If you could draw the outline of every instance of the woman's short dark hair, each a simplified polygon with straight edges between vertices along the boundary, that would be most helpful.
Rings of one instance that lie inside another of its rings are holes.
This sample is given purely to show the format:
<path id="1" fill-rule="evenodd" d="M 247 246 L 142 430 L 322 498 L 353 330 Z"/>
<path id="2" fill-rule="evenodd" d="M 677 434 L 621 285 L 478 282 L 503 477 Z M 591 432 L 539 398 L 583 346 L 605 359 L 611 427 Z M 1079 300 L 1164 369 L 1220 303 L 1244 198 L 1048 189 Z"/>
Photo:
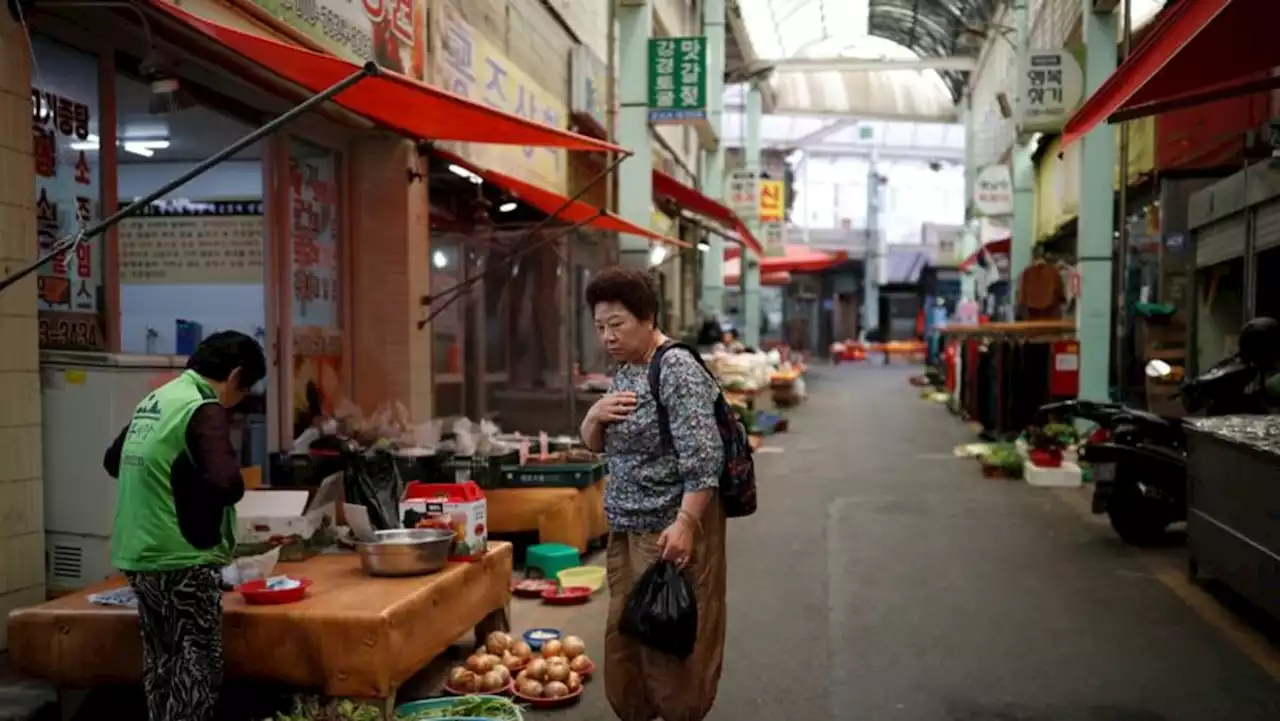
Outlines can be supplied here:
<path id="1" fill-rule="evenodd" d="M 188 360 L 187 368 L 210 380 L 217 381 L 226 381 L 235 369 L 240 368 L 238 379 L 239 390 L 248 390 L 265 377 L 267 372 L 264 352 L 256 340 L 245 334 L 234 331 L 219 331 L 202 340 Z"/>
<path id="2" fill-rule="evenodd" d="M 640 321 L 651 321 L 656 318 L 659 308 L 658 288 L 655 279 L 648 271 L 615 266 L 603 270 L 591 281 L 586 290 L 586 301 L 593 310 L 599 303 L 617 302 Z"/>

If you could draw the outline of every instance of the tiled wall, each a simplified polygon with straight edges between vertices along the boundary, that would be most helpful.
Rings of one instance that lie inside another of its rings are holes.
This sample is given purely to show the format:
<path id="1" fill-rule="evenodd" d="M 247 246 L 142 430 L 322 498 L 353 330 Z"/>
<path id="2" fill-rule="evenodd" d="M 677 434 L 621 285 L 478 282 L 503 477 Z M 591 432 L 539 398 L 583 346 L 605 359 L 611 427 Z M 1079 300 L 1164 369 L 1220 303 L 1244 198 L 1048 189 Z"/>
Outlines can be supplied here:
<path id="1" fill-rule="evenodd" d="M 41 439 L 35 275 L 0 295 L 0 401 L 0 649 L 6 648 L 7 616 L 11 609 L 44 601 L 44 592 L 43 488 L 41 478 Z M 32 258 L 35 250 L 33 164 L 30 145 L 30 83 L 27 44 L 21 29 L 7 13 L 0 13 L 0 275 L 5 276 Z"/>

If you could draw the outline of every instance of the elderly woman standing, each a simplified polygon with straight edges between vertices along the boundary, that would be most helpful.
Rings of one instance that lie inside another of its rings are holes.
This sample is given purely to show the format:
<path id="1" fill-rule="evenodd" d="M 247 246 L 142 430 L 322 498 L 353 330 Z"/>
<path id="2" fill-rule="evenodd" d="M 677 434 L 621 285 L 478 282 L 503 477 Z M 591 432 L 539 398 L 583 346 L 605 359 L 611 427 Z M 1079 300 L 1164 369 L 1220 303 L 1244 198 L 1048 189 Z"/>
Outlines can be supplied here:
<path id="1" fill-rule="evenodd" d="M 605 510 L 610 529 L 607 560 L 610 601 L 605 644 L 606 693 L 613 710 L 622 721 L 700 721 L 713 707 L 722 666 L 726 624 L 725 514 L 717 490 L 724 462 L 724 450 L 714 411 L 719 385 L 687 350 L 675 347 L 662 354 L 659 389 L 649 388 L 649 362 L 668 339 L 655 327 L 660 300 L 654 279 L 645 271 L 616 268 L 602 271 L 585 291 L 601 343 L 618 366 L 610 391 L 591 407 L 580 429 L 587 447 L 607 453 L 610 477 L 605 494 Z M 683 661 L 647 648 L 619 632 L 619 622 L 634 581 L 660 558 L 684 566 L 693 580 L 698 608 L 698 632 L 693 654 Z M 668 413 L 672 443 L 663 443 L 657 412 L 659 400 Z"/>

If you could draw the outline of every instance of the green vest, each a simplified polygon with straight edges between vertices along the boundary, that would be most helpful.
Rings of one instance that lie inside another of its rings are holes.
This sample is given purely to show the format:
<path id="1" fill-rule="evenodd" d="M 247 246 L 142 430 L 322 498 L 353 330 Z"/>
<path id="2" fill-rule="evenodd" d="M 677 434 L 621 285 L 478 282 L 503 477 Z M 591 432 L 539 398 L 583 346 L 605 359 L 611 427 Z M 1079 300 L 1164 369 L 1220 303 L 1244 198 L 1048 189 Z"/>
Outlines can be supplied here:
<path id="1" fill-rule="evenodd" d="M 190 545 L 181 532 L 172 493 L 170 471 L 179 454 L 187 453 L 186 436 L 188 421 L 201 405 L 218 402 L 213 389 L 196 372 L 188 371 L 146 396 L 134 412 L 122 448 L 114 525 L 110 544 L 112 565 L 123 571 L 155 572 L 207 565 L 223 566 L 232 561 L 236 520 L 234 507 L 226 507 L 223 518 L 223 541 L 214 548 L 202 550 Z"/>

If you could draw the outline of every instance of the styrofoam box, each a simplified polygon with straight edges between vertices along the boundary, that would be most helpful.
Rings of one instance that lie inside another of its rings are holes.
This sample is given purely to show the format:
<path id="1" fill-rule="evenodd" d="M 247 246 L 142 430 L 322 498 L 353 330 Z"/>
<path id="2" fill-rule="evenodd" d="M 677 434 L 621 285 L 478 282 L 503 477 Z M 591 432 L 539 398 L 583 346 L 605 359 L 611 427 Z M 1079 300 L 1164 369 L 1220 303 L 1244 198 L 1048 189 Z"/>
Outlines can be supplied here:
<path id="1" fill-rule="evenodd" d="M 1024 480 L 1030 485 L 1040 487 L 1080 487 L 1083 482 L 1081 469 L 1077 464 L 1064 460 L 1059 468 L 1040 467 L 1028 462 L 1024 463 Z"/>

